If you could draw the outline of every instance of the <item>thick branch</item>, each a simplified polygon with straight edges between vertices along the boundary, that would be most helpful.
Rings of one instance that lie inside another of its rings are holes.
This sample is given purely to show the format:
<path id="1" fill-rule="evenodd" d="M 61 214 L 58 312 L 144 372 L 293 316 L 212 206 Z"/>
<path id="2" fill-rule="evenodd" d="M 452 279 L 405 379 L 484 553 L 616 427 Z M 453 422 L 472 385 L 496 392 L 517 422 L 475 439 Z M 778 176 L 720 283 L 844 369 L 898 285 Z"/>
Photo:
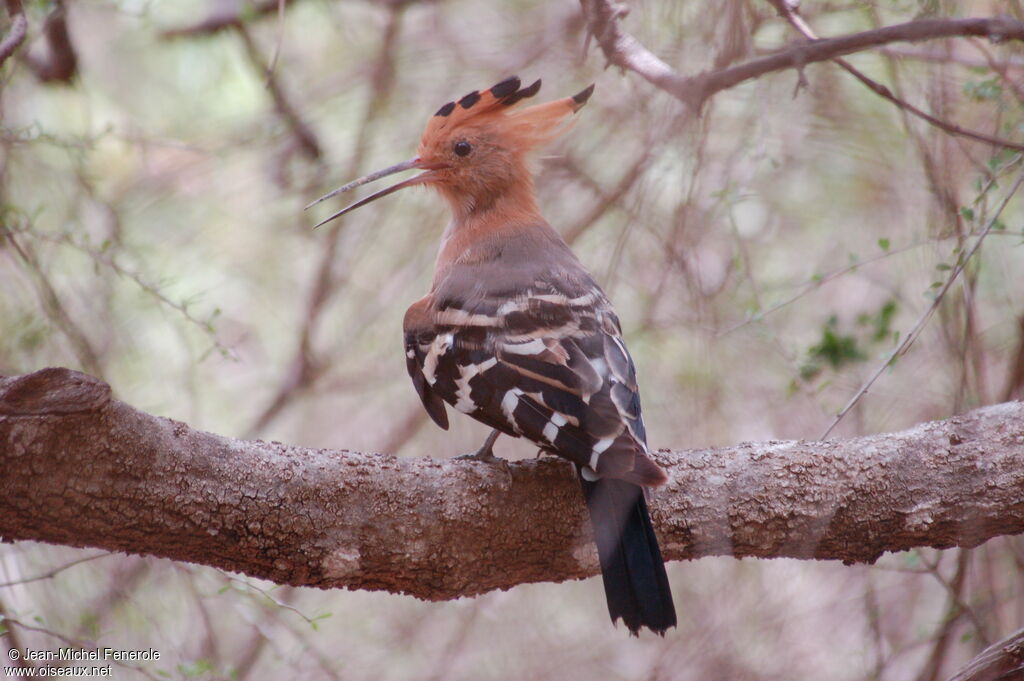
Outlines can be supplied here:
<path id="1" fill-rule="evenodd" d="M 808 64 L 832 59 L 894 42 L 913 42 L 942 38 L 971 36 L 988 38 L 993 41 L 1024 40 L 1024 23 L 1005 17 L 986 18 L 934 19 L 914 21 L 843 36 L 808 41 L 771 55 L 754 59 L 729 68 L 715 70 L 692 76 L 683 76 L 653 54 L 618 24 L 626 12 L 623 6 L 608 0 L 581 0 L 592 33 L 610 63 L 635 72 L 653 84 L 698 109 L 706 99 L 721 91 L 772 72 L 794 68 L 800 69 Z"/>
<path id="2" fill-rule="evenodd" d="M 7 540 L 33 540 L 150 554 L 214 566 L 290 584 L 389 590 L 441 600 L 535 581 L 557 581 L 596 574 L 597 564 L 577 484 L 569 466 L 556 458 L 516 462 L 505 468 L 472 462 L 307 449 L 276 443 L 235 440 L 190 429 L 186 424 L 146 414 L 110 397 L 110 387 L 94 378 L 65 369 L 50 369 L 0 381 L 0 535 Z M 669 469 L 674 480 L 652 496 L 652 513 L 667 559 L 678 560 L 710 555 L 813 558 L 871 562 L 885 552 L 920 547 L 975 546 L 994 536 L 1024 532 L 1024 403 L 1010 402 L 896 433 L 840 441 L 750 443 L 727 448 L 658 453 L 658 461 Z"/>

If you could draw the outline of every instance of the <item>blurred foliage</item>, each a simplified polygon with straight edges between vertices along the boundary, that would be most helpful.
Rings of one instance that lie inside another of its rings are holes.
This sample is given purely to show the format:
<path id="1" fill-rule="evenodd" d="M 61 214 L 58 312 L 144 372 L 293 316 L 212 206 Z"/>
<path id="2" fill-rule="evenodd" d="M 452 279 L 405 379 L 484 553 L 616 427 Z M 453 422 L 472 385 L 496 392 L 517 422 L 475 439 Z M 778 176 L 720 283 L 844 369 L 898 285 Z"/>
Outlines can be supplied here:
<path id="1" fill-rule="evenodd" d="M 807 359 L 800 369 L 800 377 L 805 381 L 811 381 L 827 367 L 837 371 L 849 364 L 869 359 L 866 346 L 876 345 L 888 340 L 894 336 L 891 325 L 898 308 L 896 300 L 887 300 L 874 314 L 862 313 L 856 316 L 857 333 L 845 334 L 836 329 L 839 322 L 838 315 L 832 314 L 822 327 L 820 340 L 807 350 Z"/>
<path id="2" fill-rule="evenodd" d="M 774 74 L 717 95 L 698 117 L 633 74 L 606 69 L 574 2 L 292 2 L 282 16 L 257 10 L 260 3 L 122 0 L 67 1 L 68 25 L 79 67 L 71 82 L 41 84 L 24 56 L 47 58 L 41 28 L 54 3 L 27 2 L 30 39 L 0 71 L 0 373 L 13 374 L 59 364 L 100 374 L 121 400 L 217 433 L 416 456 L 444 456 L 476 448 L 487 429 L 457 418 L 448 434 L 430 426 L 405 375 L 399 328 L 405 306 L 425 293 L 446 215 L 428 192 L 403 192 L 315 232 L 309 228 L 338 203 L 303 212 L 305 203 L 346 180 L 409 157 L 430 114 L 442 103 L 513 74 L 545 80 L 540 99 L 567 95 L 594 81 L 598 88 L 572 132 L 537 159 L 541 210 L 569 240 L 615 302 L 639 370 L 652 446 L 696 447 L 767 438 L 816 438 L 913 326 L 986 227 L 1020 171 L 1018 154 L 944 134 L 886 102 L 830 64 L 809 65 L 802 88 L 794 71 Z M 30 581 L 91 553 L 26 543 L 0 546 L 0 613 L 34 629 L 13 627 L 23 647 L 55 647 L 69 640 L 125 648 L 157 647 L 164 657 L 142 667 L 151 678 L 506 679 L 922 679 L 947 677 L 984 646 L 1024 624 L 1023 544 L 1007 537 L 972 551 L 924 551 L 885 557 L 873 568 L 791 561 L 707 560 L 669 566 L 682 624 L 664 639 L 634 639 L 608 625 L 600 583 L 539 584 L 448 603 L 425 603 L 387 594 L 301 590 L 244 580 L 204 568 L 118 555 L 99 557 Z M 1022 200 L 1013 199 L 911 349 L 892 364 L 833 435 L 887 432 L 1007 398 L 1024 299 Z M 905 100 L 960 126 L 1021 141 L 1022 45 L 966 39 L 897 45 L 848 58 Z M 767 2 L 733 0 L 712 12 L 707 3 L 634 2 L 623 26 L 685 75 L 741 61 L 796 40 Z M 821 35 L 839 35 L 925 16 L 1024 15 L 1016 2 L 880 1 L 803 4 L 802 13 Z M 240 8 L 242 21 L 220 31 L 164 34 Z M 504 438 L 500 456 L 533 456 L 533 448 Z M 321 155 L 298 139 L 305 125 Z M 116 667 L 115 678 L 137 678 L 141 673 Z"/>

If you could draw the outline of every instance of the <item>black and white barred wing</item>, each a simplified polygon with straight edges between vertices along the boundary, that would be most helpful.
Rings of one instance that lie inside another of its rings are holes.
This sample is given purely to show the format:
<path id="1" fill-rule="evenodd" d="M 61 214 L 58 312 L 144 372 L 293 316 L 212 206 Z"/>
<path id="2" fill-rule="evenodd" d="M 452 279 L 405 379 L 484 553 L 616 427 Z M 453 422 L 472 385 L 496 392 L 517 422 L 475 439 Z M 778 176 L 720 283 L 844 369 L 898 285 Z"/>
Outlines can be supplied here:
<path id="1" fill-rule="evenodd" d="M 470 309 L 450 305 L 441 310 L 425 311 L 431 319 L 430 325 L 409 325 L 407 316 L 406 349 L 409 372 L 430 415 L 443 427 L 448 424 L 441 400 L 506 434 L 528 438 L 542 448 L 571 460 L 599 477 L 621 478 L 639 484 L 660 484 L 665 474 L 648 458 L 634 364 L 621 339 L 619 323 L 604 295 L 597 288 L 571 297 L 545 288 L 495 300 L 477 298 Z"/>

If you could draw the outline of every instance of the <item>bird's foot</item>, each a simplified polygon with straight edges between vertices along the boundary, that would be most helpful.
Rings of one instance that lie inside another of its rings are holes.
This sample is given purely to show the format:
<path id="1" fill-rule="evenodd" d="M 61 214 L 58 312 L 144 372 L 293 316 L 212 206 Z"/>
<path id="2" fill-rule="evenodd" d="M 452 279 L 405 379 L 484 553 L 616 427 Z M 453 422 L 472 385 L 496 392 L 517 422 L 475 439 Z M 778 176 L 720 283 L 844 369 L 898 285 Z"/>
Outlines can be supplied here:
<path id="1" fill-rule="evenodd" d="M 500 433 L 498 430 L 493 430 L 481 447 L 474 452 L 453 457 L 460 460 L 466 460 L 479 461 L 492 464 L 505 464 L 507 467 L 507 461 L 494 455 L 493 448 L 495 442 Z"/>

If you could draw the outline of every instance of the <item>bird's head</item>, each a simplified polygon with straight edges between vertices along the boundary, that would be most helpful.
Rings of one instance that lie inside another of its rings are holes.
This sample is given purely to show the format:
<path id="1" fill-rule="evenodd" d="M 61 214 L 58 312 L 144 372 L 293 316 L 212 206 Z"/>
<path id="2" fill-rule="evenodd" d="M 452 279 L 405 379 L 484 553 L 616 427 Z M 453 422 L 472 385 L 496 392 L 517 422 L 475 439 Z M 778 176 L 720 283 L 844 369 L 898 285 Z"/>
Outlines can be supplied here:
<path id="1" fill-rule="evenodd" d="M 586 103 L 594 89 L 593 84 L 574 96 L 524 108 L 515 107 L 523 100 L 536 95 L 541 85 L 540 79 L 523 89 L 518 77 L 511 77 L 484 91 L 474 91 L 456 101 L 446 103 L 431 118 L 422 136 L 416 157 L 360 178 L 319 199 L 309 206 L 372 181 L 404 170 L 419 169 L 425 171 L 352 204 L 323 221 L 321 225 L 363 205 L 408 186 L 425 185 L 437 188 L 459 214 L 486 208 L 504 194 L 518 189 L 529 191 L 533 188 L 525 160 L 528 153 L 558 137 L 569 127 L 572 115 Z"/>

